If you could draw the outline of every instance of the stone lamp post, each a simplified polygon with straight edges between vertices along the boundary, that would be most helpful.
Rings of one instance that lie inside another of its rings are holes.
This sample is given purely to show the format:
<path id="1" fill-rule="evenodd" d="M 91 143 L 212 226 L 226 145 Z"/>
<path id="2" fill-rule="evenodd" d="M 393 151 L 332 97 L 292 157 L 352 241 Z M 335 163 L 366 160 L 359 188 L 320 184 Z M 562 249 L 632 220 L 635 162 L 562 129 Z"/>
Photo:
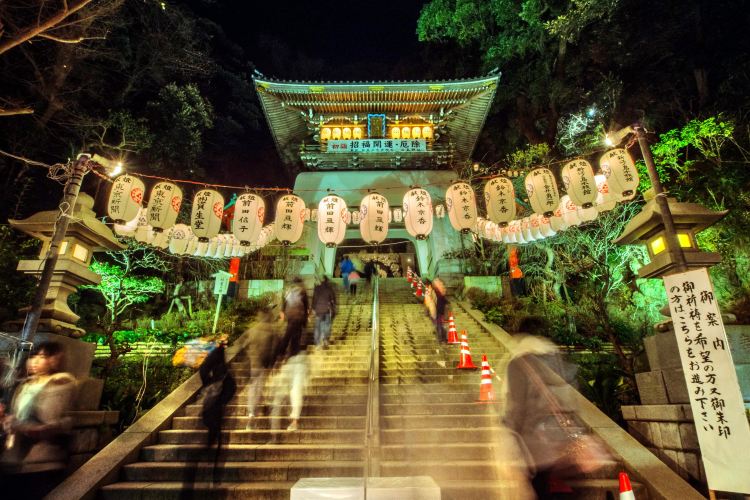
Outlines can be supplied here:
<path id="1" fill-rule="evenodd" d="M 89 269 L 93 253 L 100 251 L 122 250 L 125 246 L 118 242 L 111 230 L 103 223 L 97 219 L 93 209 L 94 200 L 91 196 L 81 193 L 73 210 L 65 238 L 60 247 L 58 258 L 42 311 L 38 330 L 76 338 L 82 336 L 85 332 L 74 324 L 80 319 L 68 306 L 67 302 L 69 295 L 82 285 L 99 283 L 101 277 Z M 40 276 L 59 212 L 55 210 L 39 212 L 23 220 L 9 220 L 11 226 L 44 242 L 38 259 L 19 261 L 18 270 L 31 275 Z"/>
<path id="2" fill-rule="evenodd" d="M 650 370 L 636 374 L 636 382 L 642 405 L 621 406 L 622 414 L 628 425 L 629 432 L 684 478 L 706 483 L 690 401 L 673 324 L 670 320 L 657 325 L 655 334 L 644 338 L 644 344 Z M 631 220 L 616 241 L 617 244 L 646 244 L 651 262 L 638 269 L 640 278 L 657 278 L 691 269 L 719 264 L 720 254 L 701 251 L 696 244 L 695 235 L 724 217 L 728 211 L 713 211 L 694 203 L 681 203 L 671 198 L 667 199 L 673 222 L 675 238 L 670 238 L 666 233 L 660 206 L 654 197 L 646 203 L 640 213 Z M 737 325 L 733 315 L 723 313 L 722 317 L 745 405 L 750 407 L 750 325 Z M 669 241 L 677 242 L 681 248 L 686 269 L 681 269 Z"/>
<path id="3" fill-rule="evenodd" d="M 615 243 L 620 245 L 641 243 L 646 245 L 651 261 L 639 269 L 638 273 L 641 278 L 655 278 L 678 272 L 678 264 L 674 259 L 669 247 L 671 239 L 667 237 L 660 206 L 655 198 L 651 198 L 644 206 L 641 211 L 628 223 Z M 700 251 L 696 243 L 695 234 L 712 225 L 725 216 L 729 211 L 712 211 L 698 204 L 677 202 L 674 198 L 668 198 L 667 202 L 671 212 L 678 243 L 682 249 L 688 269 L 711 266 L 719 263 L 722 257 L 717 253 Z"/>

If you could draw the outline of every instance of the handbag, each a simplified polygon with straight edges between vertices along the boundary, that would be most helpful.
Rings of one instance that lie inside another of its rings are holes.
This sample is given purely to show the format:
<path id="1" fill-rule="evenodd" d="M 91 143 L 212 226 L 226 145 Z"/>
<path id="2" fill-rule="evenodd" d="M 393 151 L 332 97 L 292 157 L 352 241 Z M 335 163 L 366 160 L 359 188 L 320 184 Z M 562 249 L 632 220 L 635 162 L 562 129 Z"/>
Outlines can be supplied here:
<path id="1" fill-rule="evenodd" d="M 599 437 L 581 431 L 581 427 L 569 416 L 562 409 L 548 387 L 525 359 L 521 359 L 523 369 L 545 400 L 560 429 L 566 437 L 567 443 L 564 449 L 560 460 L 562 468 L 569 469 L 572 474 L 579 473 L 588 474 L 596 471 L 603 467 L 604 463 L 611 460 L 611 455 Z"/>

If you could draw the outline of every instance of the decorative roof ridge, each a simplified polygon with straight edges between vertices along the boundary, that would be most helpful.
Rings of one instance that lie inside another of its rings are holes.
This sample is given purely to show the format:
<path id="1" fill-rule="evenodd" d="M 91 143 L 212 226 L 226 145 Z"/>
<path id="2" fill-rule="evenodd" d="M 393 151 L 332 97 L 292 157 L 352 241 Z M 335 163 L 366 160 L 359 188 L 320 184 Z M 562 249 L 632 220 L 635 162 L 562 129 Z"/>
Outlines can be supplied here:
<path id="1" fill-rule="evenodd" d="M 501 75 L 498 70 L 494 70 L 483 76 L 450 79 L 430 80 L 394 80 L 372 81 L 346 81 L 332 80 L 326 81 L 322 80 L 316 81 L 294 80 L 287 80 L 275 77 L 268 77 L 257 71 L 253 73 L 253 80 L 273 84 L 305 85 L 310 86 L 323 86 L 340 85 L 344 86 L 361 85 L 365 86 L 394 85 L 429 84 L 433 85 L 475 82 L 485 80 L 498 80 Z"/>

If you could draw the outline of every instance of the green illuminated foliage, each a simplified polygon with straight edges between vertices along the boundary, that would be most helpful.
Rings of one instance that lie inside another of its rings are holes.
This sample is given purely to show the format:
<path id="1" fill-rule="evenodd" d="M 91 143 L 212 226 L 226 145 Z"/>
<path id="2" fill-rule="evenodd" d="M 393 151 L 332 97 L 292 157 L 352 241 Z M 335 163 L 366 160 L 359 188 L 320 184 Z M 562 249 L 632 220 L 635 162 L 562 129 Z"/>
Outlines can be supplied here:
<path id="1" fill-rule="evenodd" d="M 153 295 L 164 292 L 164 283 L 161 278 L 155 277 L 132 276 L 127 274 L 125 268 L 106 262 L 92 262 L 91 269 L 101 277 L 101 282 L 96 285 L 88 285 L 83 288 L 96 290 L 103 296 L 109 315 L 110 323 L 115 324 L 118 318 L 132 305 L 147 302 Z"/>

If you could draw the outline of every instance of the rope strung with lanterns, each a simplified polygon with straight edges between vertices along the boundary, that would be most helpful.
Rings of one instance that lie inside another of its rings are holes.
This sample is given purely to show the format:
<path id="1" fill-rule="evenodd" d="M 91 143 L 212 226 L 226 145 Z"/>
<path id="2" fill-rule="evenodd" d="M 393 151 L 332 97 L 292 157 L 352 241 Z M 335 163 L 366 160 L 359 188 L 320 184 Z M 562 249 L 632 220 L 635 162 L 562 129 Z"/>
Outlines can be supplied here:
<path id="1" fill-rule="evenodd" d="M 367 244 L 380 244 L 387 238 L 390 222 L 402 223 L 411 237 L 425 240 L 433 230 L 433 217 L 444 218 L 446 213 L 454 230 L 509 244 L 522 244 L 554 236 L 565 229 L 596 219 L 599 213 L 614 209 L 617 202 L 633 199 L 639 180 L 635 164 L 626 149 L 611 149 L 599 158 L 600 174 L 595 176 L 593 166 L 585 159 L 569 160 L 560 171 L 566 194 L 561 197 L 553 172 L 544 166 L 527 173 L 524 184 L 533 213 L 527 217 L 517 218 L 515 189 L 510 179 L 503 176 L 490 177 L 485 184 L 483 193 L 487 211 L 485 218 L 479 216 L 474 188 L 466 181 L 458 181 L 447 187 L 444 204 L 433 205 L 432 197 L 424 187 L 414 187 L 404 194 L 402 207 L 391 208 L 385 196 L 373 191 L 364 196 L 357 210 L 351 211 L 342 197 L 330 193 L 323 197 L 316 208 L 310 209 L 299 196 L 288 191 L 277 200 L 274 221 L 265 225 L 266 202 L 262 196 L 248 191 L 236 197 L 230 233 L 220 233 L 224 214 L 225 200 L 219 191 L 209 188 L 199 190 L 194 197 L 189 224 L 176 224 L 183 198 L 182 189 L 172 181 L 162 180 L 152 187 L 147 206 L 143 207 L 145 183 L 137 177 L 129 174 L 118 176 L 112 184 L 107 205 L 108 215 L 115 223 L 114 229 L 117 234 L 170 251 L 175 254 L 215 258 L 241 257 L 277 240 L 286 246 L 300 241 L 306 220 L 316 223 L 319 240 L 331 247 L 342 244 L 348 224 L 359 224 L 362 238 Z"/>

